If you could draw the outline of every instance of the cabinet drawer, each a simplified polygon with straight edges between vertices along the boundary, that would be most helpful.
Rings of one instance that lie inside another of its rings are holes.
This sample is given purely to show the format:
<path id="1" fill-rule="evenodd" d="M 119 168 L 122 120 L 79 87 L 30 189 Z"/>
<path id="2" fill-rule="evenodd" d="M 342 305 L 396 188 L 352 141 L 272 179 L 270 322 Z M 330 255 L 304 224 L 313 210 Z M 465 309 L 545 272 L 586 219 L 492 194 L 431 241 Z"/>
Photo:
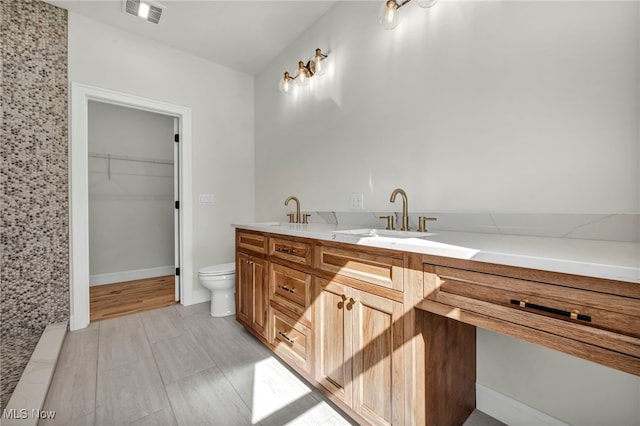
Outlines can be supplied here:
<path id="1" fill-rule="evenodd" d="M 267 239 L 264 235 L 242 231 L 237 231 L 236 236 L 236 245 L 237 247 L 263 254 L 266 253 L 266 243 Z"/>
<path id="2" fill-rule="evenodd" d="M 311 288 L 311 275 L 274 263 L 270 263 L 270 275 L 271 299 L 278 304 L 296 314 L 298 318 L 304 317 L 310 322 L 310 315 L 306 310 L 310 306 Z"/>
<path id="3" fill-rule="evenodd" d="M 327 272 L 334 273 L 398 291 L 403 291 L 403 259 L 378 255 L 350 250 L 344 250 L 332 247 L 317 246 L 317 267 L 322 270 Z"/>
<path id="4" fill-rule="evenodd" d="M 294 320 L 276 309 L 272 309 L 272 325 L 271 340 L 274 350 L 277 354 L 301 368 L 306 372 L 310 372 L 310 368 L 312 364 L 311 353 L 311 336 L 310 329 L 299 322 Z"/>
<path id="5" fill-rule="evenodd" d="M 303 265 L 311 265 L 311 246 L 307 243 L 277 238 L 270 238 L 269 253 L 272 256 Z"/>
<path id="6" fill-rule="evenodd" d="M 425 265 L 425 298 L 444 303 L 455 305 L 464 309 L 492 316 L 500 315 L 502 319 L 545 331 L 602 346 L 611 344 L 610 348 L 631 354 L 640 355 L 640 299 L 615 295 L 545 283 L 461 269 L 430 265 Z M 486 307 L 499 304 L 501 314 L 493 313 Z M 603 330 L 620 335 L 620 339 L 610 334 L 604 334 L 598 330 Z M 487 302 L 482 305 L 473 301 Z"/>

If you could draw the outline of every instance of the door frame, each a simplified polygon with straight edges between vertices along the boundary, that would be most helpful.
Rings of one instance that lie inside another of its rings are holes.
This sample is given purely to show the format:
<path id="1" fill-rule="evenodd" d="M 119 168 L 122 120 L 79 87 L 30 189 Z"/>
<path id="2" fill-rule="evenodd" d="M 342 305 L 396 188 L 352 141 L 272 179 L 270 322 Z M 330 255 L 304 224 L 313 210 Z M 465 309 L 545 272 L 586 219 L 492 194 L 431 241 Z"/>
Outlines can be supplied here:
<path id="1" fill-rule="evenodd" d="M 71 118 L 69 147 L 70 237 L 70 329 L 75 330 L 87 327 L 89 323 L 89 255 L 88 142 L 88 101 L 95 101 L 157 113 L 178 118 L 180 131 L 179 154 L 180 219 L 178 227 L 180 252 L 180 278 L 180 301 L 184 306 L 193 303 L 192 267 L 193 263 L 192 206 L 192 180 L 191 171 L 192 127 L 191 108 L 74 82 L 71 82 L 70 113 Z"/>

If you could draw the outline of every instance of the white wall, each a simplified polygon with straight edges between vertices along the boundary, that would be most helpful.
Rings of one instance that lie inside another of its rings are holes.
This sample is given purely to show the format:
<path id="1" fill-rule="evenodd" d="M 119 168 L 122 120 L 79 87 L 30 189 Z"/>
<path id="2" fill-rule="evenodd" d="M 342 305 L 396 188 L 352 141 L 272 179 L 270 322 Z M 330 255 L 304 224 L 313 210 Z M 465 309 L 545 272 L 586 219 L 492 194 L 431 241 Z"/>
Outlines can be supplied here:
<path id="1" fill-rule="evenodd" d="M 256 77 L 256 215 L 258 220 L 286 220 L 283 202 L 287 195 L 299 196 L 303 210 L 349 211 L 349 194 L 363 191 L 365 210 L 392 210 L 388 199 L 393 188 L 402 187 L 408 192 L 410 210 L 535 213 L 640 213 L 640 71 L 640 2 L 472 2 L 442 1 L 427 11 L 412 3 L 401 9 L 405 21 L 394 31 L 384 31 L 377 23 L 377 2 L 339 2 Z M 640 379 L 551 351 L 535 351 L 535 385 L 515 381 L 528 366 L 522 360 L 529 346 L 510 338 L 479 332 L 478 337 L 478 382 L 567 422 L 578 424 L 609 424 L 615 418 L 622 424 L 640 424 Z M 277 91 L 277 82 L 285 70 L 293 72 L 298 59 L 307 59 L 317 46 L 329 52 L 333 68 L 309 89 L 285 97 Z M 572 381 L 572 393 L 537 385 Z M 592 391 L 603 382 L 606 390 Z"/>
<path id="2" fill-rule="evenodd" d="M 148 163 L 114 159 L 96 158 L 89 155 L 89 247 L 90 275 L 94 275 L 170 266 L 174 266 L 174 164 Z M 173 162 L 174 140 L 174 118 L 170 116 L 103 103 L 90 101 L 88 121 L 89 127 L 89 152 Z"/>
<path id="3" fill-rule="evenodd" d="M 365 209 L 389 210 L 389 194 L 398 185 L 408 192 L 410 209 L 531 213 L 640 212 L 638 125 L 638 52 L 639 2 L 468 2 L 442 1 L 430 10 L 411 4 L 400 10 L 406 20 L 394 31 L 384 31 L 377 23 L 377 6 L 367 2 L 340 2 L 256 77 L 256 210 L 259 220 L 285 219 L 284 198 L 291 193 L 300 197 L 303 209 L 347 211 L 350 192 L 364 192 Z M 285 70 L 294 71 L 297 60 L 309 57 L 317 46 L 328 51 L 334 68 L 309 91 L 284 97 L 277 91 L 277 81 Z"/>
<path id="4" fill-rule="evenodd" d="M 193 289 L 202 289 L 197 281 L 197 269 L 207 265 L 232 261 L 234 257 L 234 235 L 230 223 L 252 221 L 254 216 L 254 181 L 253 164 L 254 160 L 253 77 L 105 25 L 73 13 L 69 13 L 69 80 L 77 82 L 192 108 L 193 134 L 193 200 L 182 200 L 193 204 L 193 265 L 181 265 L 193 268 Z M 198 193 L 214 193 L 216 202 L 213 206 L 197 205 Z"/>

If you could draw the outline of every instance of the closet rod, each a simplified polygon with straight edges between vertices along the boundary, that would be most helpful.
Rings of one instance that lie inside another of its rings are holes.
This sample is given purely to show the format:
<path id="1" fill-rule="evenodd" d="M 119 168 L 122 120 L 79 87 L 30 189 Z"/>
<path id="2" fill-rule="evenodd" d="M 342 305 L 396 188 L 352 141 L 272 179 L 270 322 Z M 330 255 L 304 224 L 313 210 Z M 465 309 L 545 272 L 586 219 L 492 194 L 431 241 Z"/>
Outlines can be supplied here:
<path id="1" fill-rule="evenodd" d="M 93 152 L 89 152 L 88 156 L 94 158 L 101 158 L 111 160 L 119 160 L 141 162 L 157 164 L 163 164 L 172 165 L 175 163 L 171 160 L 153 159 L 147 158 L 137 157 L 118 155 L 99 153 Z"/>

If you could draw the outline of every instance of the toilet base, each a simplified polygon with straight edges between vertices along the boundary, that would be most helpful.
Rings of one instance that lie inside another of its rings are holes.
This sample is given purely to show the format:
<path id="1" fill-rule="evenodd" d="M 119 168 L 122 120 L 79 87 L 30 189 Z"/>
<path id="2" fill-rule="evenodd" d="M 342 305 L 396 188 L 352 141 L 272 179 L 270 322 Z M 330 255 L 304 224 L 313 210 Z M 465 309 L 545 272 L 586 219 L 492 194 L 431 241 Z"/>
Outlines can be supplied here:
<path id="1" fill-rule="evenodd" d="M 222 292 L 212 292 L 211 298 L 211 302 L 210 315 L 213 317 L 223 317 L 230 316 L 235 314 L 235 293 L 232 289 L 232 291 Z"/>

